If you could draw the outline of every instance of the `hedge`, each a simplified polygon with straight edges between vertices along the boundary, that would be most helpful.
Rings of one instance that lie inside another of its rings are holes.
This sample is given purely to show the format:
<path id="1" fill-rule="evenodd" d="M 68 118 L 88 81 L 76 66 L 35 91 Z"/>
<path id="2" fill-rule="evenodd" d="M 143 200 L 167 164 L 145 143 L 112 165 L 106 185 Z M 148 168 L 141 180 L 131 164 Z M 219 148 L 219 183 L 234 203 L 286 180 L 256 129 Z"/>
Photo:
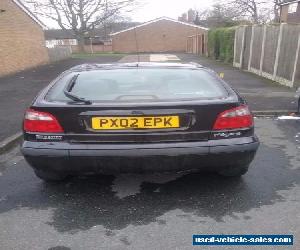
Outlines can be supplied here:
<path id="1" fill-rule="evenodd" d="M 233 61 L 234 46 L 235 28 L 236 27 L 231 27 L 229 28 L 221 28 L 213 29 L 208 32 L 208 44 L 209 56 L 215 59 L 225 61 L 223 62 L 228 62 L 228 63 Z"/>

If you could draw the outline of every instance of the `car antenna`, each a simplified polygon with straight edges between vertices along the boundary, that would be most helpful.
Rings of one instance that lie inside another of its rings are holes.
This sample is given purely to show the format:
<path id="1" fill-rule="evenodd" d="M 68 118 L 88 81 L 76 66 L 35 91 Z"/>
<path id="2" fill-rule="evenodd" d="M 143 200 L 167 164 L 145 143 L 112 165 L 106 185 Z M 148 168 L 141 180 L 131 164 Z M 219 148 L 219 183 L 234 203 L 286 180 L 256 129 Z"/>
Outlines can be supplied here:
<path id="1" fill-rule="evenodd" d="M 137 67 L 140 62 L 140 56 L 138 43 L 137 36 L 136 28 L 135 26 L 134 31 L 135 37 L 136 49 L 138 60 L 138 62 Z"/>

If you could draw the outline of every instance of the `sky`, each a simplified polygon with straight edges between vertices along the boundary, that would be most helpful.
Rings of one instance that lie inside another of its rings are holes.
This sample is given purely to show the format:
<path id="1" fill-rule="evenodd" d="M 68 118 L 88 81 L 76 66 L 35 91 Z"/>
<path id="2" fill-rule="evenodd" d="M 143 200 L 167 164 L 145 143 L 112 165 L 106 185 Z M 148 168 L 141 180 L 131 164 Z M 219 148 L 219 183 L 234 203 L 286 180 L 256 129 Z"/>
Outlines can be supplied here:
<path id="1" fill-rule="evenodd" d="M 165 16 L 176 19 L 184 12 L 191 8 L 196 9 L 204 9 L 209 7 L 213 5 L 214 1 L 212 0 L 144 0 L 145 4 L 142 5 L 138 10 L 134 11 L 131 15 L 132 20 L 142 22 L 147 21 L 163 16 Z"/>
<path id="2" fill-rule="evenodd" d="M 191 8 L 196 9 L 205 9 L 213 5 L 216 0 L 139 0 L 141 3 L 138 9 L 135 10 L 127 16 L 133 21 L 141 22 L 145 22 L 151 20 L 164 16 L 176 19 L 183 13 L 189 11 L 187 10 Z M 59 28 L 56 22 L 40 17 L 41 20 L 50 28 Z"/>

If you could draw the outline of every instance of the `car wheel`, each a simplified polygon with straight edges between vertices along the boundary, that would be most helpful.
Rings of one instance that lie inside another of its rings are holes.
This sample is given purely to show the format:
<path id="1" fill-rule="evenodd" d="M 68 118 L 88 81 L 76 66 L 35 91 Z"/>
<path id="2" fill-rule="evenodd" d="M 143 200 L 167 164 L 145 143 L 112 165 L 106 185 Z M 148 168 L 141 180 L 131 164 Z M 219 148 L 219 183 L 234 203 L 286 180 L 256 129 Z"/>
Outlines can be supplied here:
<path id="1" fill-rule="evenodd" d="M 250 165 L 236 165 L 234 166 L 228 167 L 223 169 L 219 171 L 218 170 L 218 175 L 219 174 L 226 177 L 238 177 L 243 175 L 247 173 L 249 166 Z"/>
<path id="2" fill-rule="evenodd" d="M 47 170 L 45 171 L 46 170 L 35 169 L 34 171 L 36 176 L 43 180 L 47 182 L 57 182 L 65 180 L 67 176 L 66 174 L 56 172 Z"/>

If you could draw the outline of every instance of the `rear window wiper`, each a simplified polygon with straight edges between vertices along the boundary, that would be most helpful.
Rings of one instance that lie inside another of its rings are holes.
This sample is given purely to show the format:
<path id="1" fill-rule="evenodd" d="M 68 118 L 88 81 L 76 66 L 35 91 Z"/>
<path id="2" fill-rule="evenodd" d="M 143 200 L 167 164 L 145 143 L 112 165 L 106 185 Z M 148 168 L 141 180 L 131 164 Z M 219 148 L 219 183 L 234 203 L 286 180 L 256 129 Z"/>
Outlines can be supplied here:
<path id="1" fill-rule="evenodd" d="M 80 102 L 86 104 L 92 104 L 92 102 L 91 101 L 84 98 L 78 96 L 72 93 L 71 92 L 74 87 L 75 84 L 77 79 L 80 74 L 75 74 L 77 75 L 74 75 L 64 89 L 64 91 L 63 91 L 65 95 L 66 96 L 72 100 L 76 102 Z"/>

